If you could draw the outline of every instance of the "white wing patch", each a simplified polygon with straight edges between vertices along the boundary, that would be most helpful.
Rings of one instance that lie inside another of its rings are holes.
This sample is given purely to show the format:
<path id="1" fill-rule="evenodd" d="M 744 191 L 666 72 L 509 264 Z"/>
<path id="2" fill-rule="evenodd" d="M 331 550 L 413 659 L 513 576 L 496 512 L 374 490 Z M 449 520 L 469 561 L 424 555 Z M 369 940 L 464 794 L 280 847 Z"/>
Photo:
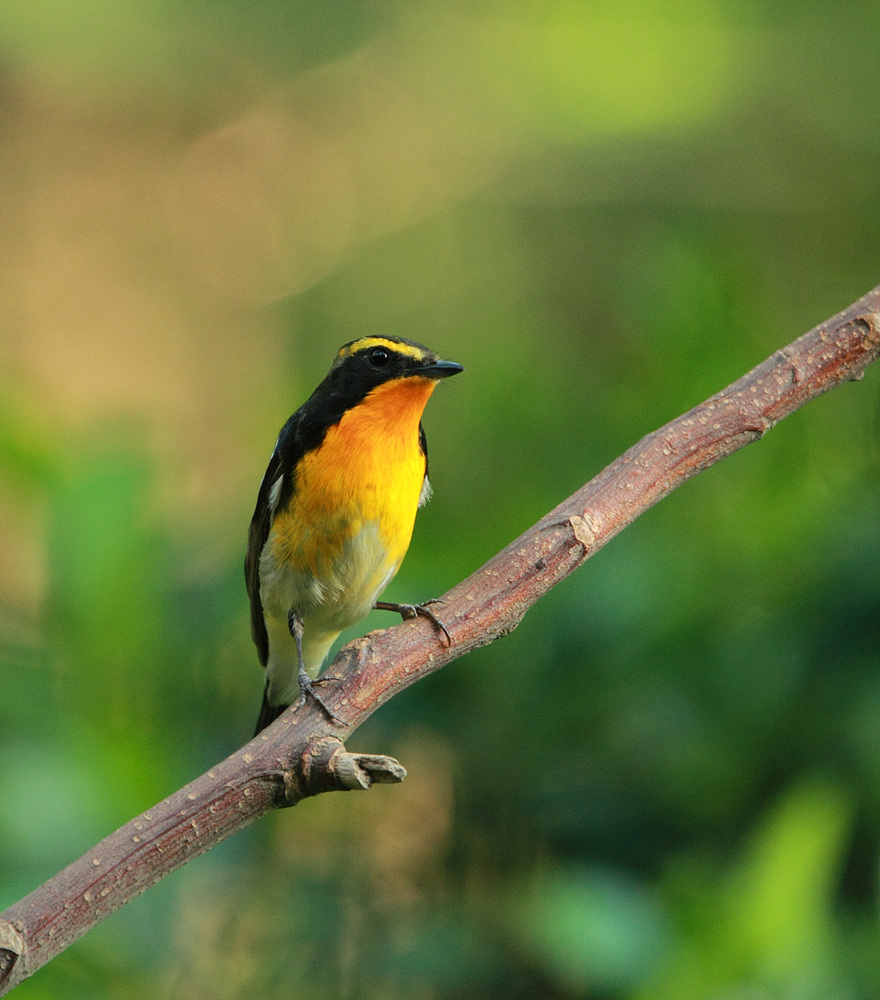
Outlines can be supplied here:
<path id="1" fill-rule="evenodd" d="M 268 504 L 270 512 L 274 515 L 278 504 L 283 483 L 284 476 L 281 473 L 271 486 L 268 497 Z"/>
<path id="2" fill-rule="evenodd" d="M 425 476 L 418 500 L 418 506 L 421 507 L 425 505 L 432 496 L 432 489 L 427 476 Z"/>

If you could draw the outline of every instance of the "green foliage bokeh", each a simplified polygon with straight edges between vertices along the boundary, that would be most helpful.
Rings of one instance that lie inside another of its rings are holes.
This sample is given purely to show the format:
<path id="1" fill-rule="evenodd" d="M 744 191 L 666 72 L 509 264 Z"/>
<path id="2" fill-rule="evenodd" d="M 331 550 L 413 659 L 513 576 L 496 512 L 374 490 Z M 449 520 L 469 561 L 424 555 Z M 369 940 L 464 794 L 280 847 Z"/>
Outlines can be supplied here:
<path id="1" fill-rule="evenodd" d="M 426 599 L 452 586 L 642 436 L 717 390 L 878 283 L 880 9 L 849 2 L 760 5 L 741 0 L 272 2 L 5 0 L 0 15 L 2 318 L 0 354 L 0 909 L 17 900 L 109 832 L 237 748 L 252 732 L 262 681 L 250 639 L 241 563 L 253 501 L 278 428 L 321 378 L 340 343 L 369 332 L 407 335 L 466 365 L 466 374 L 440 387 L 425 416 L 435 493 L 388 599 Z M 533 609 L 515 633 L 403 693 L 356 733 L 352 748 L 397 755 L 410 771 L 404 786 L 321 798 L 265 820 L 185 868 L 112 917 L 20 988 L 21 998 L 606 998 L 610 1000 L 855 999 L 880 994 L 877 876 L 880 835 L 880 375 L 871 369 L 862 383 L 837 388 L 662 502 Z"/>

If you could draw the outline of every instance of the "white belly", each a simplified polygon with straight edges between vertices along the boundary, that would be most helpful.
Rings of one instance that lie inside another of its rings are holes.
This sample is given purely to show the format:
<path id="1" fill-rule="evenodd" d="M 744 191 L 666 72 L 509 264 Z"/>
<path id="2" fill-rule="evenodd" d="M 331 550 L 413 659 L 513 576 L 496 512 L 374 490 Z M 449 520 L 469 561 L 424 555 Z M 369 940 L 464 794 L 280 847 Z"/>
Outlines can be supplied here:
<path id="1" fill-rule="evenodd" d="M 319 566 L 320 580 L 314 574 L 294 569 L 289 563 L 279 566 L 271 556 L 273 545 L 264 546 L 260 567 L 260 593 L 269 641 L 267 672 L 270 703 L 285 704 L 296 700 L 299 690 L 297 679 L 298 667 L 295 642 L 290 634 L 288 621 L 291 611 L 297 611 L 303 620 L 303 656 L 305 669 L 313 677 L 317 675 L 333 643 L 341 631 L 361 621 L 372 608 L 376 600 L 398 570 L 399 562 L 389 562 L 386 547 L 381 541 L 377 522 L 370 522 L 347 541 L 330 562 Z"/>

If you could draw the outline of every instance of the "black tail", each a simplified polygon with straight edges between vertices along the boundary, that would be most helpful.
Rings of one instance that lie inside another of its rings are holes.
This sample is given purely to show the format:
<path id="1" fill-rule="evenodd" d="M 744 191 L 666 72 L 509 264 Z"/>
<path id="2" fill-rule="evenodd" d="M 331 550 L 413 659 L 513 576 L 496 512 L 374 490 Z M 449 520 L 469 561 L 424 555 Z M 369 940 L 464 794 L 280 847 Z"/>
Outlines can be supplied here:
<path id="1" fill-rule="evenodd" d="M 255 731 L 254 736 L 258 735 L 261 731 L 269 725 L 285 711 L 288 705 L 273 706 L 269 704 L 267 688 L 264 688 L 262 704 Z"/>

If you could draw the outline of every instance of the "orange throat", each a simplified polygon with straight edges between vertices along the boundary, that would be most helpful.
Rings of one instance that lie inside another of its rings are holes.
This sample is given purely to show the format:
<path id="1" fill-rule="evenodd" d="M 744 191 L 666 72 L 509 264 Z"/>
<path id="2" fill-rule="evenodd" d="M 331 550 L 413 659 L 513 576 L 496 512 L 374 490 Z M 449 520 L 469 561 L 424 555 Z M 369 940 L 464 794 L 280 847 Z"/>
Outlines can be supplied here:
<path id="1" fill-rule="evenodd" d="M 437 381 L 413 376 L 379 385 L 362 402 L 344 414 L 339 423 L 330 428 L 320 447 L 304 456 L 299 466 L 287 535 L 288 545 L 296 538 L 300 553 L 290 553 L 294 561 L 312 562 L 319 552 L 333 559 L 333 551 L 363 530 L 365 524 L 376 523 L 390 564 L 397 566 L 408 548 L 425 474 L 425 457 L 420 447 L 418 427 L 424 409 Z"/>

